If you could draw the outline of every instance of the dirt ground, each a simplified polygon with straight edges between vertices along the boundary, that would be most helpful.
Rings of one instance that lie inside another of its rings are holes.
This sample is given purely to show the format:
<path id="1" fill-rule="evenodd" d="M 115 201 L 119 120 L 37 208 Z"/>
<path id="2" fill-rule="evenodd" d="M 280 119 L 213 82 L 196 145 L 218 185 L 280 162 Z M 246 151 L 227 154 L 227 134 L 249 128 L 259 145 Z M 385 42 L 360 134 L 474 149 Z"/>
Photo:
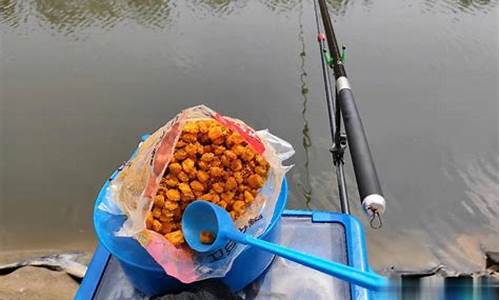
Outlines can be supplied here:
<path id="1" fill-rule="evenodd" d="M 79 286 L 78 280 L 70 276 L 65 271 L 57 271 L 42 267 L 27 266 L 16 269 L 11 272 L 0 273 L 0 300 L 23 299 L 44 299 L 73 299 L 74 296 Z M 0 252 L 0 266 L 32 258 L 39 257 L 61 253 L 62 250 L 36 250 L 24 251 Z M 83 252 L 78 262 L 87 265 L 91 257 L 91 251 Z"/>
<path id="2" fill-rule="evenodd" d="M 73 299 L 74 296 L 80 284 L 63 272 L 50 270 L 40 267 L 34 267 L 28 266 L 20 268 L 9 274 L 0 277 L 0 299 L 34 299 Z"/>

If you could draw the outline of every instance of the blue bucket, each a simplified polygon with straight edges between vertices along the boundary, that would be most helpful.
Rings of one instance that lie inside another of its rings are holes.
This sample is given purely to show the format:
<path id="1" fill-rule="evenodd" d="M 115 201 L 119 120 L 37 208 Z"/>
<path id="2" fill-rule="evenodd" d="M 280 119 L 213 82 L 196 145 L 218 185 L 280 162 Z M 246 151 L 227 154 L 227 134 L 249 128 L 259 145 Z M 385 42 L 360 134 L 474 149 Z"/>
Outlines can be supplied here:
<path id="1" fill-rule="evenodd" d="M 104 199 L 109 182 L 109 180 L 102 188 L 98 196 L 94 209 L 94 225 L 98 240 L 119 262 L 124 272 L 133 286 L 146 295 L 151 296 L 159 295 L 171 292 L 176 292 L 184 289 L 188 286 L 168 275 L 164 271 L 135 239 L 115 236 L 114 232 L 118 231 L 125 219 L 125 216 L 118 216 L 109 214 L 97 208 Z M 234 292 L 239 291 L 259 277 L 272 262 L 274 255 L 249 247 L 236 258 L 229 272 L 221 280 Z M 286 206 L 287 198 L 287 181 L 284 179 L 271 223 L 260 238 L 273 242 L 278 242 L 281 215 Z"/>

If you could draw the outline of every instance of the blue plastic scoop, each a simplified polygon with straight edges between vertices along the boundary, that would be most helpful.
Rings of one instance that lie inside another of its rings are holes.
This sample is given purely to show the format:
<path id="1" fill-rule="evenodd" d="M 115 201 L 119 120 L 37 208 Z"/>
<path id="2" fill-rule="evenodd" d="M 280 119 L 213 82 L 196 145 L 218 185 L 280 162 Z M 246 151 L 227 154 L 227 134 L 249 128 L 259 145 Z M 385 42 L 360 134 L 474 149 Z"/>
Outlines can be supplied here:
<path id="1" fill-rule="evenodd" d="M 196 251 L 202 253 L 214 251 L 221 248 L 230 240 L 240 243 L 250 245 L 311 268 L 363 287 L 374 290 L 380 289 L 387 286 L 388 282 L 386 278 L 377 274 L 369 272 L 363 272 L 352 267 L 330 261 L 272 243 L 244 234 L 235 228 L 234 224 L 230 216 L 226 210 L 219 206 L 203 200 L 197 200 L 188 205 L 184 212 L 182 219 L 182 230 L 186 241 L 191 248 Z M 204 243 L 199 239 L 202 232 L 210 232 L 215 237 L 211 244 Z"/>

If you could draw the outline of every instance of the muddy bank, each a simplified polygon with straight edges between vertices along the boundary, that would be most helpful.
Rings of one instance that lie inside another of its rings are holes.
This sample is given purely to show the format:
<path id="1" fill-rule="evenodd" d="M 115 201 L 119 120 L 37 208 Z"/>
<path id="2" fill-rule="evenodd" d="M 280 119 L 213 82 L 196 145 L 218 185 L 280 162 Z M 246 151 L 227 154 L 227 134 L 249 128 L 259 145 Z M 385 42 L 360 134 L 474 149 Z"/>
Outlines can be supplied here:
<path id="1" fill-rule="evenodd" d="M 91 251 L 61 253 L 61 250 L 51 249 L 43 250 L 17 251 L 8 251 L 0 252 L 0 299 L 72 299 L 78 288 L 82 278 L 86 272 L 87 266 L 90 261 L 92 253 Z"/>
<path id="2" fill-rule="evenodd" d="M 44 268 L 27 266 L 19 269 L 7 275 L 0 276 L 0 299 L 72 299 L 80 284 L 64 272 L 48 270 Z"/>

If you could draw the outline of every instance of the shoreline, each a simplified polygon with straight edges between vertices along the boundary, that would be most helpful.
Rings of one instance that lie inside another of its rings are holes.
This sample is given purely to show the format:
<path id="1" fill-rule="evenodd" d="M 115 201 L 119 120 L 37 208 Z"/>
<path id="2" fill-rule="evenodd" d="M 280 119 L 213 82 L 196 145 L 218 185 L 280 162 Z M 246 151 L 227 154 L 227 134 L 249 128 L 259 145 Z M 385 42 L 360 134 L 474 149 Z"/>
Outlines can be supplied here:
<path id="1" fill-rule="evenodd" d="M 91 256 L 96 246 L 93 242 L 93 244 L 84 243 L 86 244 L 78 243 L 70 243 L 56 247 L 46 247 L 27 249 L 0 249 L 0 265 L 18 262 L 18 261 L 33 258 L 64 253 L 81 253 L 89 256 L 88 260 L 90 261 Z"/>
<path id="2" fill-rule="evenodd" d="M 19 299 L 72 299 L 79 287 L 81 280 L 71 275 L 65 267 L 68 262 L 64 257 L 71 257 L 70 260 L 78 263 L 87 266 L 92 258 L 94 247 L 88 244 L 84 248 L 73 245 L 67 245 L 58 249 L 50 248 L 43 249 L 7 250 L 0 251 L 0 299 Z M 485 282 L 498 288 L 498 252 L 489 252 L 485 259 L 485 266 L 482 272 L 449 274 L 445 272 L 446 266 L 440 266 L 430 269 L 417 271 L 407 270 L 386 270 L 388 275 L 403 287 L 408 285 L 417 286 L 433 283 L 436 287 L 448 285 L 458 280 L 466 287 L 471 284 L 474 290 L 477 284 L 481 285 Z M 34 261 L 38 262 L 49 256 L 60 261 L 62 268 L 55 268 L 51 265 L 21 264 L 12 268 L 1 268 L 9 264 L 13 264 L 21 262 Z M 86 272 L 82 271 L 81 276 Z"/>

